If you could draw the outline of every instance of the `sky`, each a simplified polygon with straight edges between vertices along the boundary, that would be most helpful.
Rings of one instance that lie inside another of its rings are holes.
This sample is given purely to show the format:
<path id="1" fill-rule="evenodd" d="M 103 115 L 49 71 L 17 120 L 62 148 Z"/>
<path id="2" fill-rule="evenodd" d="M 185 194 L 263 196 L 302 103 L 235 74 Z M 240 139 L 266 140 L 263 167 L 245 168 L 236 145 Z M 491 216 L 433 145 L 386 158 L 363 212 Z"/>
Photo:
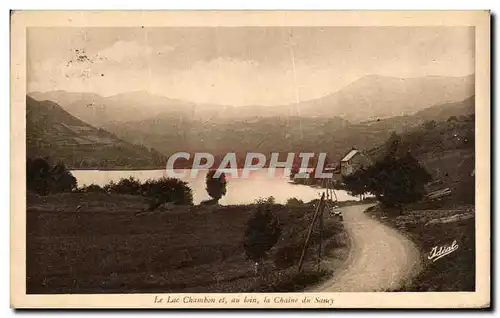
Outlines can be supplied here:
<path id="1" fill-rule="evenodd" d="M 431 75 L 454 76 L 466 76 L 474 73 L 474 29 L 470 27 L 273 27 L 140 28 L 29 28 L 27 36 L 27 64 L 28 92 L 62 90 L 73 92 L 91 92 L 106 96 L 133 91 L 146 91 L 167 97 L 200 103 L 240 106 L 247 105 L 280 105 L 318 98 L 334 92 L 364 76 L 372 74 L 405 78 Z"/>

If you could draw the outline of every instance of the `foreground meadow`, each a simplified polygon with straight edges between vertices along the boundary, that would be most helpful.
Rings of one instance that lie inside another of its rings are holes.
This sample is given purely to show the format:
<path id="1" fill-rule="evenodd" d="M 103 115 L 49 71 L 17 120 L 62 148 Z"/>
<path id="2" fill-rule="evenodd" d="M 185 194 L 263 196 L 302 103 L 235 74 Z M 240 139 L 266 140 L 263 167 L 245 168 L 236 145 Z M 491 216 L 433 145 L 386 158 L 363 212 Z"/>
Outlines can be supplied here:
<path id="1" fill-rule="evenodd" d="M 242 242 L 247 220 L 257 208 L 257 204 L 226 206 L 166 206 L 152 212 L 147 211 L 148 203 L 144 197 L 126 195 L 95 193 L 74 193 L 40 196 L 28 193 L 27 204 L 27 292 L 32 294 L 43 293 L 118 293 L 189 292 L 220 292 L 299 291 L 334 274 L 334 268 L 340 266 L 348 253 L 347 239 L 341 222 L 325 216 L 322 249 L 324 258 L 329 257 L 328 268 L 324 265 L 318 268 L 317 257 L 320 238 L 318 226 L 314 228 L 310 244 L 306 254 L 304 271 L 298 275 L 297 266 L 306 233 L 315 209 L 314 204 L 300 204 L 292 206 L 273 204 L 270 209 L 277 215 L 283 228 L 280 239 L 270 252 L 263 267 L 265 272 L 257 274 L 253 262 L 247 259 Z"/>

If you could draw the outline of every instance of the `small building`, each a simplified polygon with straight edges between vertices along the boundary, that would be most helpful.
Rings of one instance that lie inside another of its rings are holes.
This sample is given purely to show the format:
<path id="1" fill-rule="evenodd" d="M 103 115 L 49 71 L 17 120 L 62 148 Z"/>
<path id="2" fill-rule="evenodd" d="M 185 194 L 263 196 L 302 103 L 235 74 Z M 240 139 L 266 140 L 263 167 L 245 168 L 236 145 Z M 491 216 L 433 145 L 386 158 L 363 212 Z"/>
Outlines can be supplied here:
<path id="1" fill-rule="evenodd" d="M 340 164 L 340 172 L 342 176 L 347 176 L 357 171 L 358 169 L 372 165 L 372 160 L 362 152 L 354 148 L 353 148 L 341 159 Z"/>

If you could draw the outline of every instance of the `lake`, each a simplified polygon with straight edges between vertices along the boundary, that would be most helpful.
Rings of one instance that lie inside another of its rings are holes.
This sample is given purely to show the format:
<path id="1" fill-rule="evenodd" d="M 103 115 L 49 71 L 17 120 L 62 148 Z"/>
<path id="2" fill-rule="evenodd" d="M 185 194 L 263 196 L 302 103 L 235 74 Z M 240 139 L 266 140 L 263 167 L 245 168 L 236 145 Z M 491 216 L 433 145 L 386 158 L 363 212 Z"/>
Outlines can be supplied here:
<path id="1" fill-rule="evenodd" d="M 252 171 L 249 178 L 232 178 L 228 177 L 227 194 L 218 202 L 223 205 L 244 204 L 252 203 L 259 198 L 266 198 L 270 196 L 274 197 L 277 203 L 285 203 L 288 198 L 294 197 L 302 200 L 306 202 L 319 198 L 323 189 L 291 183 L 288 177 L 283 175 L 284 169 L 276 169 L 276 173 L 274 177 L 268 176 L 268 169 L 263 168 L 255 171 Z M 122 178 L 127 178 L 131 176 L 141 181 L 160 178 L 167 175 L 166 170 L 114 171 L 92 170 L 73 170 L 72 173 L 77 179 L 79 186 L 94 184 L 103 186 L 111 181 L 117 182 Z M 194 203 L 197 204 L 204 200 L 210 199 L 205 189 L 205 177 L 208 170 L 202 169 L 194 171 L 198 174 L 194 179 L 190 175 L 190 170 L 186 170 L 186 175 L 178 179 L 188 182 L 193 191 Z M 335 190 L 339 201 L 354 200 L 360 199 L 349 195 L 346 191 L 340 190 Z"/>

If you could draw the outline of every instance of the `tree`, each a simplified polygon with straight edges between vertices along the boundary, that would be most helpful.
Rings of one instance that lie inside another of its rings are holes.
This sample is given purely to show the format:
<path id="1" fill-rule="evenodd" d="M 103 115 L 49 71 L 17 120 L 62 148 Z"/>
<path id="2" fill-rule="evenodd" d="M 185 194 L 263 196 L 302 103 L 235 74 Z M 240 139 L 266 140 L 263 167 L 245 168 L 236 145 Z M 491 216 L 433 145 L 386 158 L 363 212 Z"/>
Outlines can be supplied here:
<path id="1" fill-rule="evenodd" d="M 389 156 L 396 154 L 402 142 L 402 140 L 401 136 L 394 132 L 392 132 L 390 136 L 386 142 L 385 145 L 387 155 L 391 155 Z"/>
<path id="2" fill-rule="evenodd" d="M 28 158 L 26 162 L 26 182 L 27 190 L 34 191 L 41 195 L 46 195 L 50 193 L 69 192 L 77 188 L 77 180 L 66 167 L 63 162 L 59 162 L 52 168 L 47 159 L 43 158 L 38 158 L 32 159 Z"/>
<path id="3" fill-rule="evenodd" d="M 402 214 L 403 204 L 415 202 L 421 199 L 425 193 L 425 184 L 432 180 L 430 175 L 409 152 L 403 158 L 397 158 L 393 156 L 387 156 L 381 161 L 372 166 L 365 177 L 367 181 L 367 188 L 371 193 L 375 194 L 382 203 L 388 206 L 397 206 Z"/>
<path id="4" fill-rule="evenodd" d="M 50 173 L 51 177 L 51 192 L 59 193 L 60 192 L 70 192 L 77 188 L 77 180 L 66 167 L 64 163 L 60 161 L 53 167 Z"/>
<path id="5" fill-rule="evenodd" d="M 244 246 L 247 257 L 256 263 L 257 263 L 259 268 L 268 252 L 277 242 L 282 232 L 281 226 L 277 217 L 271 210 L 271 205 L 267 204 L 259 204 L 252 217 L 248 220 L 244 238 Z"/>
<path id="6" fill-rule="evenodd" d="M 49 190 L 50 166 L 48 162 L 42 158 L 38 157 L 32 160 L 28 157 L 26 164 L 26 175 L 27 189 L 37 192 L 39 194 L 44 195 L 48 194 Z"/>
<path id="7" fill-rule="evenodd" d="M 346 189 L 350 195 L 355 196 L 361 196 L 369 192 L 367 180 L 368 176 L 369 170 L 363 168 L 359 168 L 355 173 L 345 176 L 343 176 L 342 180 Z"/>
<path id="8" fill-rule="evenodd" d="M 226 178 L 224 173 L 221 173 L 219 177 L 215 176 L 217 170 L 212 169 L 207 172 L 206 179 L 206 190 L 210 197 L 217 201 L 221 199 L 225 195 L 227 191 L 227 183 Z"/>
<path id="9" fill-rule="evenodd" d="M 404 204 L 418 201 L 425 195 L 425 184 L 432 180 L 430 175 L 409 152 L 405 156 L 398 158 L 392 155 L 388 155 L 382 160 L 377 162 L 372 166 L 366 169 L 361 169 L 344 179 L 347 190 L 352 194 L 357 195 L 370 192 L 374 194 L 380 202 L 389 207 L 398 207 L 401 214 Z"/>

